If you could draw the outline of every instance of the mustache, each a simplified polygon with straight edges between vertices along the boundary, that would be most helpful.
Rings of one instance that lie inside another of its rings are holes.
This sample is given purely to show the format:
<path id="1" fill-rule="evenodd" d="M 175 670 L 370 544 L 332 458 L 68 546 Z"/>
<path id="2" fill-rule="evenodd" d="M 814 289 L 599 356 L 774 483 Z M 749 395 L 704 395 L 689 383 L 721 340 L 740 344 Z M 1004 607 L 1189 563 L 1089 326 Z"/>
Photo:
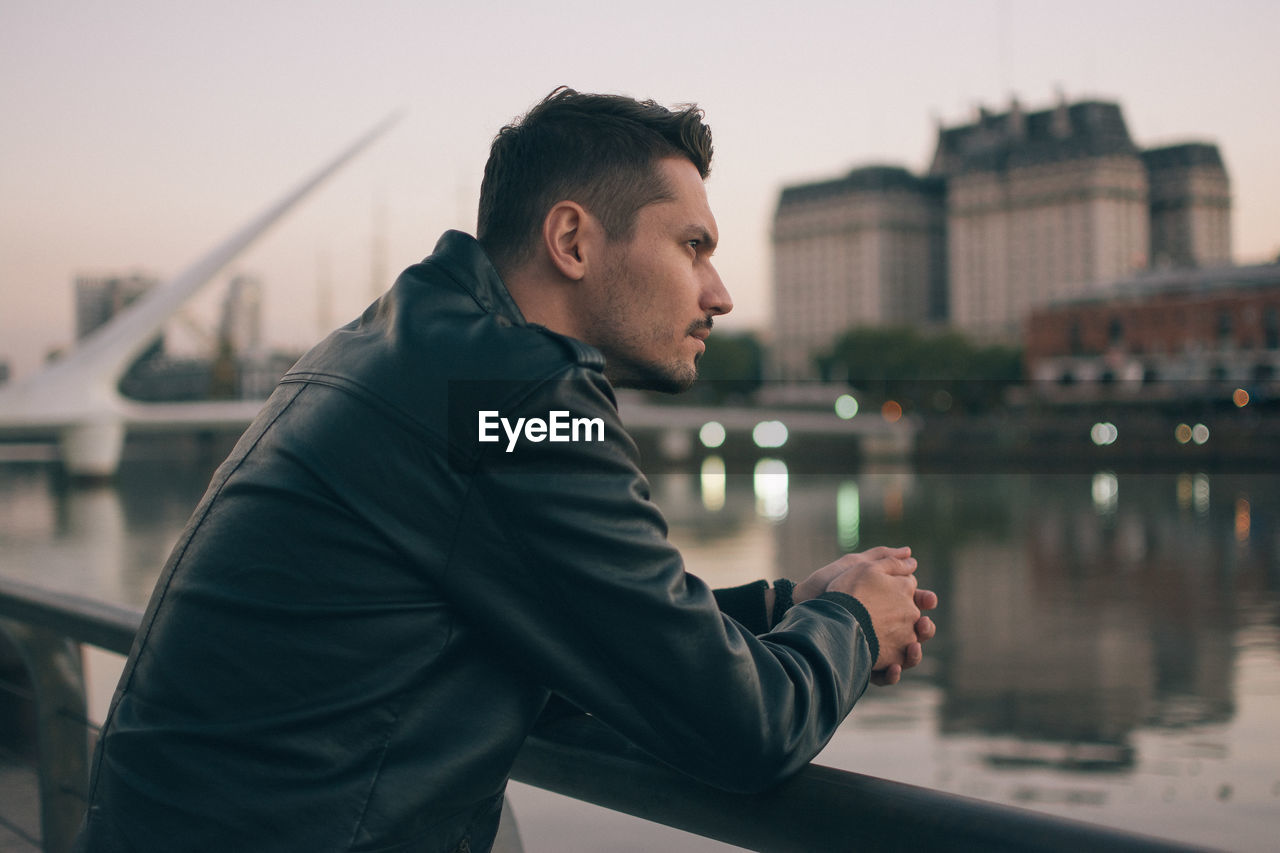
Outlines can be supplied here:
<path id="1" fill-rule="evenodd" d="M 706 317 L 693 321 L 688 327 L 686 331 L 686 335 L 691 335 L 698 331 L 705 329 L 709 332 L 712 328 L 714 322 L 713 315 L 707 315 Z"/>

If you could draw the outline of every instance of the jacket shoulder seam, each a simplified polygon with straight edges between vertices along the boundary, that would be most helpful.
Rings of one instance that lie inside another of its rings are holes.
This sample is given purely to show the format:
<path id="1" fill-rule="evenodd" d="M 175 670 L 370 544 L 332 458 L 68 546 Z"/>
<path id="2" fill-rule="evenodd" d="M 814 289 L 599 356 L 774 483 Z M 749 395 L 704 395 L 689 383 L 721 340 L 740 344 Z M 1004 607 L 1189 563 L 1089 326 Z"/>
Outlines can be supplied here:
<path id="1" fill-rule="evenodd" d="M 428 423 L 364 385 L 341 375 L 317 371 L 300 371 L 287 374 L 280 380 L 280 384 L 317 385 L 343 392 L 389 414 L 421 432 L 435 437 L 439 437 L 439 432 Z"/>

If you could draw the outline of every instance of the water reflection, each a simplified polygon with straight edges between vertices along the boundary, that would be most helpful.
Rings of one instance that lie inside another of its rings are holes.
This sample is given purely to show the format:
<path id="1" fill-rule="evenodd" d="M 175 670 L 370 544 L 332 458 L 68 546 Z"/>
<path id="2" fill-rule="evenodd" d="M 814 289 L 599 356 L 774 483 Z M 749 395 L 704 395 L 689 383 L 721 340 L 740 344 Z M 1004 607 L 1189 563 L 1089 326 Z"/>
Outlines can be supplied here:
<path id="1" fill-rule="evenodd" d="M 157 463 L 134 463 L 123 472 L 119 483 L 93 486 L 71 485 L 50 465 L 0 465 L 0 572 L 52 588 L 131 605 L 144 605 L 166 556 L 202 491 L 210 472 L 201 468 L 185 470 Z"/>
<path id="2" fill-rule="evenodd" d="M 860 523 L 861 513 L 860 492 L 856 480 L 848 480 L 840 483 L 836 497 L 836 513 L 837 535 L 839 547 L 842 552 L 853 552 L 859 550 L 860 538 Z"/>
<path id="3" fill-rule="evenodd" d="M 756 511 L 762 518 L 776 522 L 786 519 L 789 509 L 789 477 L 787 465 L 782 460 L 766 458 L 758 461 L 754 468 L 753 482 L 756 499 Z"/>
<path id="4" fill-rule="evenodd" d="M 1092 483 L 1092 497 L 1096 511 L 1101 515 L 1107 515 L 1115 511 L 1118 502 L 1119 490 L 1118 477 L 1112 472 L 1100 472 L 1094 475 Z"/>
<path id="5" fill-rule="evenodd" d="M 710 456 L 687 474 L 654 477 L 653 492 L 692 571 L 717 587 L 777 576 L 799 580 L 842 553 L 879 544 L 911 544 L 920 562 L 921 583 L 940 592 L 939 629 L 924 665 L 895 689 L 870 692 L 822 760 L 877 775 L 1209 843 L 1247 848 L 1280 803 L 1280 749 L 1273 736 L 1280 710 L 1280 481 L 1275 475 L 1085 473 L 1067 476 L 927 474 L 901 468 L 817 476 L 795 474 L 778 460 L 763 460 L 751 475 L 727 474 L 720 457 Z M 210 474 L 207 469 L 135 464 L 123 469 L 118 489 L 68 489 L 43 465 L 0 465 L 0 572 L 105 598 L 140 605 Z"/>
<path id="6" fill-rule="evenodd" d="M 871 693 L 825 758 L 853 769 L 1208 843 L 1262 850 L 1277 821 L 1259 817 L 1280 806 L 1280 746 L 1252 732 L 1261 718 L 1273 729 L 1280 718 L 1280 669 L 1261 675 L 1280 660 L 1280 480 L 1273 475 L 1217 474 L 941 475 L 887 469 L 842 476 L 790 476 L 785 520 L 763 511 L 756 482 L 730 476 L 716 536 L 724 543 L 762 528 L 773 537 L 771 574 L 798 580 L 843 552 L 880 544 L 911 544 L 921 562 L 921 582 L 941 592 L 940 631 L 914 684 L 899 693 Z M 931 772 L 914 776 L 903 767 L 904 742 L 920 736 L 919 717 L 938 737 L 925 752 Z M 696 515 L 675 520 L 673 536 L 683 545 L 692 533 L 708 533 Z M 744 582 L 757 575 L 740 565 L 710 582 Z M 758 500 L 755 508 L 733 497 L 749 486 Z M 705 549 L 689 557 L 690 570 L 701 573 Z M 884 727 L 895 728 L 893 749 L 882 743 Z M 734 531 L 724 524 L 735 505 Z"/>
<path id="7" fill-rule="evenodd" d="M 701 495 L 704 508 L 711 512 L 717 512 L 724 508 L 727 479 L 725 463 L 721 457 L 712 455 L 703 460 L 701 468 Z"/>

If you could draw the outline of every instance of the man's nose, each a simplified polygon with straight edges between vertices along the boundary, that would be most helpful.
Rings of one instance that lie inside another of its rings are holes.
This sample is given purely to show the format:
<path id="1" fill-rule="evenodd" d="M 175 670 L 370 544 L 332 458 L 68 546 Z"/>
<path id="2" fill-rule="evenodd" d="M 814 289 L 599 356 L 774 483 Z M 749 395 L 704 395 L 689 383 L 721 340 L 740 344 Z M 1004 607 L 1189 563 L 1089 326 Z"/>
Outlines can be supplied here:
<path id="1" fill-rule="evenodd" d="M 703 289 L 700 307 L 710 315 L 721 315 L 729 313 L 733 307 L 733 300 L 715 268 L 711 266 L 708 280 Z"/>

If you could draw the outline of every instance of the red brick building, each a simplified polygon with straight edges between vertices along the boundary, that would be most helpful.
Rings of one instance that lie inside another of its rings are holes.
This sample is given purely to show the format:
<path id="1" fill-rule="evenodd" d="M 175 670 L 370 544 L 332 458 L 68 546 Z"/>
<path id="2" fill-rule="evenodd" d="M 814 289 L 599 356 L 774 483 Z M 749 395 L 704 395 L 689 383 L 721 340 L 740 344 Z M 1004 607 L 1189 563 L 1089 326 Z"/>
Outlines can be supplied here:
<path id="1" fill-rule="evenodd" d="M 1066 385 L 1116 382 L 1137 389 L 1175 381 L 1194 383 L 1274 383 L 1280 376 L 1280 262 L 1266 265 L 1154 271 L 1120 283 L 1105 297 L 1071 300 L 1034 311 L 1028 320 L 1024 342 L 1028 377 L 1039 383 Z"/>

